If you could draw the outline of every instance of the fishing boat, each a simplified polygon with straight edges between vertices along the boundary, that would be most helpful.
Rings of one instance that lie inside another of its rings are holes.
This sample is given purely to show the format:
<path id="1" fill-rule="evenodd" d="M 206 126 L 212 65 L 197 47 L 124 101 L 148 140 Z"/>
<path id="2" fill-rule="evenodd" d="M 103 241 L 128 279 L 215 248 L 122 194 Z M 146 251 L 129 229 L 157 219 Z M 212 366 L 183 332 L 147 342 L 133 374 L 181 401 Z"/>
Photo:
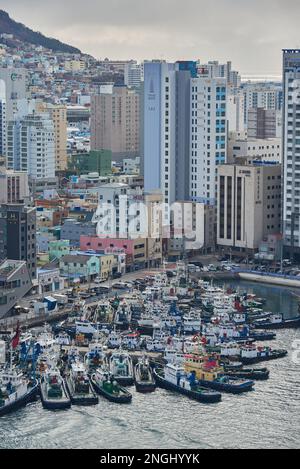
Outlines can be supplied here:
<path id="1" fill-rule="evenodd" d="M 136 365 L 134 369 L 135 381 L 136 390 L 142 393 L 146 393 L 153 392 L 156 387 L 155 381 L 153 377 L 152 369 L 146 357 L 143 357 Z"/>
<path id="2" fill-rule="evenodd" d="M 94 405 L 98 403 L 98 398 L 95 393 L 92 386 L 89 378 L 87 374 L 86 369 L 83 363 L 75 361 L 77 362 L 72 363 L 70 372 L 66 379 L 66 384 L 67 390 L 71 400 L 71 403 L 75 405 Z"/>
<path id="3" fill-rule="evenodd" d="M 134 384 L 133 367 L 131 358 L 128 353 L 121 351 L 117 351 L 119 352 L 114 352 L 111 356 L 109 360 L 109 369 L 111 373 L 115 378 L 118 383 L 125 386 L 127 385 L 129 386 Z"/>
<path id="4" fill-rule="evenodd" d="M 184 366 L 186 372 L 194 372 L 199 384 L 202 386 L 224 392 L 237 394 L 250 391 L 253 389 L 254 383 L 252 380 L 247 380 L 239 378 L 234 378 L 225 374 L 223 367 L 221 367 L 217 358 L 212 356 L 206 355 L 190 354 L 185 357 L 186 358 Z"/>
<path id="5" fill-rule="evenodd" d="M 219 392 L 213 391 L 199 385 L 195 379 L 195 375 L 192 373 L 188 375 L 185 372 L 183 366 L 176 364 L 168 364 L 163 368 L 155 368 L 153 372 L 155 380 L 158 386 L 165 389 L 177 392 L 203 403 L 215 403 L 220 402 L 222 397 Z"/>
<path id="6" fill-rule="evenodd" d="M 38 381 L 35 379 L 28 379 L 22 372 L 12 368 L 0 372 L 0 416 L 5 415 L 22 407 L 35 400 L 39 390 Z"/>
<path id="7" fill-rule="evenodd" d="M 127 391 L 127 389 L 119 385 L 112 374 L 105 368 L 102 367 L 97 369 L 95 373 L 92 374 L 91 378 L 91 382 L 94 389 L 97 393 L 103 396 L 110 401 L 116 403 L 130 403 L 132 400 L 132 394 Z"/>
<path id="8" fill-rule="evenodd" d="M 56 368 L 51 370 L 47 370 L 43 375 L 40 382 L 40 390 L 41 400 L 44 408 L 51 410 L 57 410 L 70 408 L 71 402 L 67 392 L 64 379 L 61 377 L 60 373 Z"/>
<path id="9" fill-rule="evenodd" d="M 298 316 L 294 318 L 288 319 L 284 319 L 283 315 L 281 314 L 273 314 L 268 317 L 269 318 L 258 319 L 253 322 L 253 324 L 255 328 L 266 329 L 272 329 L 291 328 L 295 328 L 300 327 L 300 316 Z"/>

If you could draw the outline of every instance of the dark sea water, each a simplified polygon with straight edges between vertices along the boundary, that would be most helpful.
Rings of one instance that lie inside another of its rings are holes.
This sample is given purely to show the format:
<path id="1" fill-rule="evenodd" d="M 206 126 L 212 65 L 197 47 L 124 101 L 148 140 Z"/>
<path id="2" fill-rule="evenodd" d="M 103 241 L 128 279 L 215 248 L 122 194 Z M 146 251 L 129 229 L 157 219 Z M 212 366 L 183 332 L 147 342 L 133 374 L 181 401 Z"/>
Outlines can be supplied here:
<path id="1" fill-rule="evenodd" d="M 300 358 L 298 364 L 293 362 L 292 349 L 293 341 L 300 340 L 300 330 L 283 330 L 278 332 L 276 341 L 272 342 L 272 348 L 286 348 L 290 352 L 286 358 L 262 364 L 270 369 L 271 375 L 268 381 L 255 383 L 255 391 L 239 396 L 224 394 L 221 404 L 203 405 L 180 395 L 159 389 L 150 395 L 137 394 L 132 387 L 133 397 L 132 404 L 120 406 L 109 402 L 101 397 L 98 405 L 94 407 L 74 407 L 68 411 L 54 412 L 43 410 L 40 402 L 34 403 L 9 416 L 0 418 L 0 448 L 97 448 L 101 449 L 122 448 L 177 448 L 300 448 Z M 293 291 L 276 287 L 262 286 L 244 282 L 239 284 L 240 291 L 253 291 L 268 300 L 265 310 L 282 311 L 288 316 L 297 314 L 298 298 Z"/>

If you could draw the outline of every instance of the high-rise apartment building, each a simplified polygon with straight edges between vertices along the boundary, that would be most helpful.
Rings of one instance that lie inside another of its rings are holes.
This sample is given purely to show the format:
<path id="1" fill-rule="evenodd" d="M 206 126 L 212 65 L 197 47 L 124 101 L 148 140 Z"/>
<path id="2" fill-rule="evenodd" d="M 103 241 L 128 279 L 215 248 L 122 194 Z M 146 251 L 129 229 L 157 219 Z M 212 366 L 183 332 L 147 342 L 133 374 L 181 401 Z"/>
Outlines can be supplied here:
<path id="1" fill-rule="evenodd" d="M 282 112 L 274 109 L 252 108 L 248 110 L 248 123 L 247 132 L 248 138 L 253 139 L 262 139 L 277 138 L 281 138 L 282 132 Z"/>
<path id="2" fill-rule="evenodd" d="M 130 63 L 126 63 L 128 64 L 125 64 L 124 75 L 124 84 L 129 87 L 138 88 L 140 87 L 141 83 L 143 80 L 143 64 Z"/>
<path id="3" fill-rule="evenodd" d="M 61 105 L 52 105 L 48 104 L 46 109 L 50 116 L 53 122 L 54 128 L 55 152 L 55 171 L 63 171 L 67 169 L 67 110 L 65 106 Z"/>
<path id="4" fill-rule="evenodd" d="M 245 110 L 244 118 L 247 125 L 248 121 L 248 113 L 249 109 L 254 108 L 258 108 L 278 110 L 282 110 L 282 102 L 283 98 L 282 87 L 281 83 L 256 83 L 248 82 L 241 85 L 244 94 Z"/>
<path id="5" fill-rule="evenodd" d="M 6 152 L 6 123 L 7 125 L 6 116 L 6 91 L 5 84 L 3 80 L 0 80 L 0 156 L 5 156 Z"/>
<path id="6" fill-rule="evenodd" d="M 21 203 L 19 204 L 4 204 L 0 206 L 0 259 L 25 260 L 32 279 L 36 277 L 36 210 L 34 207 L 27 207 Z"/>
<path id="7" fill-rule="evenodd" d="M 218 166 L 226 162 L 227 131 L 226 96 L 227 87 L 225 78 L 213 78 L 199 77 L 191 80 L 190 87 L 191 85 L 190 128 L 190 197 L 192 201 L 198 202 L 210 205 L 215 205 L 216 201 L 217 185 L 217 172 Z"/>
<path id="8" fill-rule="evenodd" d="M 31 114 L 24 118 L 8 122 L 7 143 L 7 168 L 17 171 L 25 171 L 33 179 L 46 179 L 55 177 L 55 135 L 53 122 L 47 114 Z"/>
<path id="9" fill-rule="evenodd" d="M 283 223 L 284 243 L 288 250 L 296 253 L 300 253 L 300 90 L 300 49 L 285 49 L 283 52 L 283 83 L 284 89 L 283 122 L 283 186 Z"/>
<path id="10" fill-rule="evenodd" d="M 240 87 L 241 81 L 241 77 L 238 71 L 232 70 L 232 64 L 229 60 L 226 64 L 221 64 L 217 61 L 210 61 L 206 64 L 200 64 L 198 67 L 198 75 L 202 77 L 213 78 L 225 78 L 227 86 L 233 88 L 231 89 L 236 89 Z"/>
<path id="11" fill-rule="evenodd" d="M 91 105 L 91 150 L 111 150 L 113 159 L 121 160 L 125 157 L 134 157 L 138 156 L 139 150 L 139 118 L 140 114 L 139 95 L 134 89 L 130 89 L 125 86 L 110 86 L 105 87 L 101 87 L 99 94 L 92 96 Z"/>

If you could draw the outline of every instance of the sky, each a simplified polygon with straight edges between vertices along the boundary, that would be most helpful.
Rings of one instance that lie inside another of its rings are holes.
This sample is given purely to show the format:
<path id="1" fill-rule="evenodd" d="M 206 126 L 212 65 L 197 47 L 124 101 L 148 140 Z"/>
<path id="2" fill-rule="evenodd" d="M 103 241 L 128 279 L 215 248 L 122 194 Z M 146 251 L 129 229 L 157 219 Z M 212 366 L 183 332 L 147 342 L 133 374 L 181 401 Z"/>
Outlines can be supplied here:
<path id="1" fill-rule="evenodd" d="M 33 29 L 77 47 L 99 59 L 138 59 L 192 60 L 199 59 L 202 63 L 209 60 L 232 61 L 233 68 L 246 75 L 281 75 L 281 48 L 300 48 L 300 31 L 299 27 L 300 9 L 300 0 L 50 0 L 1 0 L 0 8 L 6 10 L 12 18 Z"/>

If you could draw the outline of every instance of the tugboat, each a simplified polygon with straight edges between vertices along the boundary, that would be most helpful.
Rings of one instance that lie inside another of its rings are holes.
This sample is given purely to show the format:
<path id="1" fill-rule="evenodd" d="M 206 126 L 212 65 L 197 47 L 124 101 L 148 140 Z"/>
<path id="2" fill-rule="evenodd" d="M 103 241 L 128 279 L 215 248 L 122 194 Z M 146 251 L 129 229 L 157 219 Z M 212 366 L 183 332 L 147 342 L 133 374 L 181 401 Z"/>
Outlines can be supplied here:
<path id="1" fill-rule="evenodd" d="M 283 315 L 281 314 L 274 314 L 267 317 L 269 318 L 259 319 L 253 322 L 254 328 L 270 329 L 293 328 L 295 328 L 300 327 L 300 316 L 290 319 L 284 319 Z"/>
<path id="2" fill-rule="evenodd" d="M 41 400 L 44 408 L 51 410 L 55 410 L 66 409 L 71 407 L 71 401 L 67 393 L 64 380 L 57 369 L 47 370 L 43 375 L 40 384 L 40 390 Z"/>
<path id="3" fill-rule="evenodd" d="M 85 366 L 81 362 L 72 363 L 70 372 L 66 379 L 66 384 L 67 390 L 71 400 L 71 403 L 75 405 L 94 405 L 98 403 L 98 398 L 94 392 L 89 378 L 87 374 Z"/>
<path id="4" fill-rule="evenodd" d="M 155 391 L 156 386 L 151 367 L 146 357 L 143 357 L 136 365 L 134 369 L 136 392 L 147 393 Z"/>
<path id="5" fill-rule="evenodd" d="M 281 349 L 277 350 L 273 350 L 269 347 L 257 347 L 253 344 L 249 344 L 241 347 L 240 352 L 240 356 L 239 358 L 243 364 L 249 365 L 250 364 L 254 364 L 263 361 L 268 361 L 276 359 L 283 358 L 288 354 L 287 350 Z"/>
<path id="6" fill-rule="evenodd" d="M 134 384 L 133 369 L 132 361 L 130 356 L 125 352 L 120 351 L 112 354 L 109 360 L 109 369 L 112 374 L 120 385 L 129 386 Z"/>
<path id="7" fill-rule="evenodd" d="M 224 392 L 238 394 L 250 391 L 253 389 L 254 383 L 252 380 L 247 380 L 239 378 L 234 378 L 229 376 L 224 373 L 224 369 L 220 366 L 217 357 L 204 356 L 193 354 L 187 355 L 186 354 L 185 369 L 188 373 L 194 371 L 199 384 L 202 386 Z"/>
<path id="8" fill-rule="evenodd" d="M 155 368 L 153 372 L 157 385 L 168 390 L 174 391 L 184 395 L 203 403 L 215 403 L 220 402 L 222 397 L 219 392 L 213 391 L 199 385 L 195 378 L 195 373 L 186 374 L 182 366 L 178 364 L 167 364 L 163 369 Z"/>
<path id="9" fill-rule="evenodd" d="M 95 343 L 91 343 L 89 347 L 89 352 L 86 354 L 85 359 L 85 363 L 87 367 L 89 373 L 93 372 L 94 371 L 105 363 L 106 353 L 106 347 L 101 344 L 102 343 L 97 342 Z"/>
<path id="10" fill-rule="evenodd" d="M 97 369 L 95 373 L 91 377 L 91 382 L 94 389 L 97 393 L 103 396 L 110 401 L 116 403 L 130 403 L 132 400 L 132 395 L 123 387 L 119 385 L 112 374 L 107 370 L 102 367 Z"/>
<path id="11" fill-rule="evenodd" d="M 38 393 L 38 383 L 36 379 L 31 380 L 25 377 L 22 372 L 19 372 L 15 369 L 10 368 L 9 370 L 4 370 L 0 372 L 0 417 L 8 413 L 16 410 L 35 400 Z"/>

